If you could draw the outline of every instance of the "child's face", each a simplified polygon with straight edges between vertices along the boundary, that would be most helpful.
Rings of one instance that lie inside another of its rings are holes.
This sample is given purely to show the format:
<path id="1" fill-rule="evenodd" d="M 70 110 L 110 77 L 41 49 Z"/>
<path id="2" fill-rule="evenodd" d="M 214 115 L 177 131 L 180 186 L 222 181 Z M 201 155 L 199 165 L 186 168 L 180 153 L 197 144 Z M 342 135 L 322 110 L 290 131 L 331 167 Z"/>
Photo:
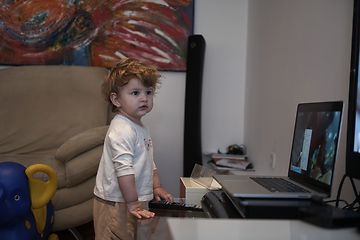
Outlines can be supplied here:
<path id="1" fill-rule="evenodd" d="M 118 107 L 119 113 L 127 117 L 136 123 L 141 125 L 140 121 L 142 117 L 152 110 L 153 106 L 153 89 L 146 87 L 137 79 L 133 78 L 124 86 L 120 88 L 119 94 L 115 94 L 112 99 L 113 104 Z"/>

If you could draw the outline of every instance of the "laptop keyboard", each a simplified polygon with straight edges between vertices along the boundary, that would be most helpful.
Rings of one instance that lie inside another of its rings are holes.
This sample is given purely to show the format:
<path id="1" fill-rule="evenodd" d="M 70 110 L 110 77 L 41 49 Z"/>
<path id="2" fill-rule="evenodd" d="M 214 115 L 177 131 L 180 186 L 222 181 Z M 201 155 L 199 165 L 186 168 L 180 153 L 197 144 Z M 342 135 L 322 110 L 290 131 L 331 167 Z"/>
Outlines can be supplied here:
<path id="1" fill-rule="evenodd" d="M 253 180 L 270 191 L 273 192 L 298 192 L 309 193 L 309 191 L 286 180 L 282 178 L 261 177 L 249 177 Z"/>

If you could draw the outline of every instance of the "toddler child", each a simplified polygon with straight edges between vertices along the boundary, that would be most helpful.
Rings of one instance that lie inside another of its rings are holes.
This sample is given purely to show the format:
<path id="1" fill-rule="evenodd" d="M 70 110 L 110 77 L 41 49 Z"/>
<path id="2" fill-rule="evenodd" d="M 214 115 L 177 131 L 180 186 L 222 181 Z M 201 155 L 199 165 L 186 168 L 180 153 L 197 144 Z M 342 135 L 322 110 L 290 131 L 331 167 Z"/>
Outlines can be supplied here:
<path id="1" fill-rule="evenodd" d="M 153 106 L 153 96 L 160 84 L 159 80 L 161 76 L 155 67 L 148 65 L 136 60 L 128 58 L 117 62 L 111 69 L 102 86 L 102 92 L 104 96 L 112 105 L 112 111 L 116 113 L 109 127 L 104 143 L 103 153 L 100 162 L 96 178 L 94 208 L 94 224 L 96 239 L 109 239 L 118 237 L 125 239 L 127 234 L 133 235 L 135 226 L 129 222 L 136 223 L 136 218 L 152 218 L 155 214 L 145 209 L 148 201 L 154 198 L 158 200 L 162 199 L 173 202 L 173 197 L 162 188 L 153 158 L 153 146 L 148 129 L 140 119 L 151 111 Z"/>

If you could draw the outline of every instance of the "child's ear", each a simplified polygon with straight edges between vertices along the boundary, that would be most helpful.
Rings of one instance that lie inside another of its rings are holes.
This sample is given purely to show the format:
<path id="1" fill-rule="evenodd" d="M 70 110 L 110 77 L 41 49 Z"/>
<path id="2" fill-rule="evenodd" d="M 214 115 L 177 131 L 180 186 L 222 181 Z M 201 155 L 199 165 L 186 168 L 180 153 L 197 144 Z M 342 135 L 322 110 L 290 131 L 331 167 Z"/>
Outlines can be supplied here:
<path id="1" fill-rule="evenodd" d="M 119 101 L 118 97 L 116 93 L 112 92 L 110 95 L 110 99 L 113 105 L 117 106 L 115 107 L 120 107 L 121 105 Z"/>

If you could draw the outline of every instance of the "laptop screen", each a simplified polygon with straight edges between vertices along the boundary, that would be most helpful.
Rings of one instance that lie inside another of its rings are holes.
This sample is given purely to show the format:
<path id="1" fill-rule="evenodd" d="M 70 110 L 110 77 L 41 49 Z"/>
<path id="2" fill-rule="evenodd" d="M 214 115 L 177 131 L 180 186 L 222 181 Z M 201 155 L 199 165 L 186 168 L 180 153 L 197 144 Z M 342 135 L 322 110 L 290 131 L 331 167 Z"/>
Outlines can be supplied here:
<path id="1" fill-rule="evenodd" d="M 300 104 L 298 105 L 293 138 L 293 142 L 289 167 L 289 177 L 294 180 L 302 183 L 319 191 L 330 195 L 336 158 L 340 134 L 343 106 L 343 102 L 326 102 L 322 103 L 314 103 Z"/>

